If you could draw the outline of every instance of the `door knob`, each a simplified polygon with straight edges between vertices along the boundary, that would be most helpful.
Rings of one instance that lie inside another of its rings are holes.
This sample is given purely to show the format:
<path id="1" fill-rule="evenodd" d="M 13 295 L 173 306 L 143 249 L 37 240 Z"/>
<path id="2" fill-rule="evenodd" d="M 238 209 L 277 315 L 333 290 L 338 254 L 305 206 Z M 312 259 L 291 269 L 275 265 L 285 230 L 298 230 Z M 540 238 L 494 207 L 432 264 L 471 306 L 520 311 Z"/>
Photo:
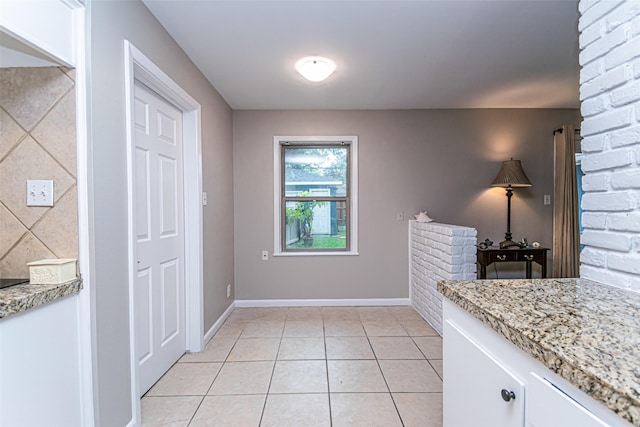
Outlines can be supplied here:
<path id="1" fill-rule="evenodd" d="M 501 395 L 502 399 L 506 402 L 508 402 L 511 400 L 515 400 L 516 397 L 514 392 L 504 389 L 501 390 Z"/>

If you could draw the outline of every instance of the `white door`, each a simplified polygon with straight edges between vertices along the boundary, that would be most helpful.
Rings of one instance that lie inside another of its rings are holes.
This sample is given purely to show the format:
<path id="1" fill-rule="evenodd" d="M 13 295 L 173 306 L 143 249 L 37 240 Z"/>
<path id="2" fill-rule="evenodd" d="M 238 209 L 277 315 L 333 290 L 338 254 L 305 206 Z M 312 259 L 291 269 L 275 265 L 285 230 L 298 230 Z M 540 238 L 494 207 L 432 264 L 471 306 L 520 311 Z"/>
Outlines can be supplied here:
<path id="1" fill-rule="evenodd" d="M 137 262 L 135 286 L 135 327 L 140 393 L 144 394 L 177 360 L 184 352 L 186 347 L 185 316 L 183 185 L 182 156 L 182 113 L 152 91 L 136 81 L 135 87 L 134 118 L 135 125 L 133 174 L 134 178 L 134 233 Z"/>

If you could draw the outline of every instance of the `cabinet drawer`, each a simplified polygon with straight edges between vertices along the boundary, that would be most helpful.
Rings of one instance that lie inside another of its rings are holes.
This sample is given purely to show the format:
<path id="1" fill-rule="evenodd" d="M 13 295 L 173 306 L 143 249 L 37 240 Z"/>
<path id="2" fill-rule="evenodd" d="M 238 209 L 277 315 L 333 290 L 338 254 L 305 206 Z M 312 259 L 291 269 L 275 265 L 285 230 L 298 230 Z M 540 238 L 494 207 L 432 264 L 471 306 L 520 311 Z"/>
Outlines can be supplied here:
<path id="1" fill-rule="evenodd" d="M 540 264 L 546 255 L 544 252 L 525 252 L 515 251 L 515 260 L 518 261 L 534 261 Z"/>
<path id="2" fill-rule="evenodd" d="M 443 356 L 444 360 L 443 407 L 444 427 L 476 426 L 481 427 L 522 427 L 524 423 L 524 407 L 525 399 L 524 384 L 509 368 L 480 346 L 452 321 L 446 320 L 444 324 L 444 343 Z"/>
<path id="3" fill-rule="evenodd" d="M 610 427 L 605 422 L 600 419 L 566 393 L 555 386 L 545 379 L 533 373 L 530 375 L 530 387 L 527 399 L 527 427 L 566 426 L 595 427 Z"/>
<path id="4" fill-rule="evenodd" d="M 488 258 L 488 264 L 495 262 L 502 262 L 519 261 L 518 257 L 519 253 L 515 251 L 505 251 L 505 253 L 501 253 L 493 252 L 487 254 Z"/>

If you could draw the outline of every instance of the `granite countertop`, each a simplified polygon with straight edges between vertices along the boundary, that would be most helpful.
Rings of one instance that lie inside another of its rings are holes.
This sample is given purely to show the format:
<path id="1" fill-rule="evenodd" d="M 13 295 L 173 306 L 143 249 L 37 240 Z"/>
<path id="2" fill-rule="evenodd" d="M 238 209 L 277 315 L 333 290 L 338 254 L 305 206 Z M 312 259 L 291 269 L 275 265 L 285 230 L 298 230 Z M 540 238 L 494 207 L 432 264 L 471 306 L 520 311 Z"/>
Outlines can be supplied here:
<path id="1" fill-rule="evenodd" d="M 499 333 L 518 347 L 573 384 L 636 426 L 640 425 L 640 294 L 584 279 L 536 279 L 532 280 L 494 280 L 442 281 L 438 283 L 438 291 L 450 300 Z"/>
<path id="2" fill-rule="evenodd" d="M 19 313 L 26 311 L 33 308 L 79 292 L 82 287 L 82 279 L 78 278 L 61 284 L 49 285 L 22 284 L 0 289 L 0 319 Z"/>

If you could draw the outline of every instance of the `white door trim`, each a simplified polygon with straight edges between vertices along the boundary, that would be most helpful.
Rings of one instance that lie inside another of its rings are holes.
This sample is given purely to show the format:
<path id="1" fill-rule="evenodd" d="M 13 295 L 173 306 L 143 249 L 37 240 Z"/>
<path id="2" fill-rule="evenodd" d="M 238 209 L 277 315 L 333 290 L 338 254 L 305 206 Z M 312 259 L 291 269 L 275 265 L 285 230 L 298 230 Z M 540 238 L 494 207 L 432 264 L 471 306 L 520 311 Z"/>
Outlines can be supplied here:
<path id="1" fill-rule="evenodd" d="M 134 293 L 136 251 L 133 225 L 134 221 L 133 184 L 134 111 L 133 109 L 135 80 L 140 81 L 183 112 L 183 152 L 185 240 L 185 280 L 186 350 L 193 352 L 201 351 L 204 344 L 203 321 L 203 250 L 202 231 L 203 227 L 202 204 L 201 105 L 131 43 L 126 39 L 124 43 L 126 122 L 127 134 L 128 233 L 130 360 L 132 378 L 131 393 L 133 413 L 133 426 L 141 422 L 140 413 L 138 366 L 135 338 Z"/>

